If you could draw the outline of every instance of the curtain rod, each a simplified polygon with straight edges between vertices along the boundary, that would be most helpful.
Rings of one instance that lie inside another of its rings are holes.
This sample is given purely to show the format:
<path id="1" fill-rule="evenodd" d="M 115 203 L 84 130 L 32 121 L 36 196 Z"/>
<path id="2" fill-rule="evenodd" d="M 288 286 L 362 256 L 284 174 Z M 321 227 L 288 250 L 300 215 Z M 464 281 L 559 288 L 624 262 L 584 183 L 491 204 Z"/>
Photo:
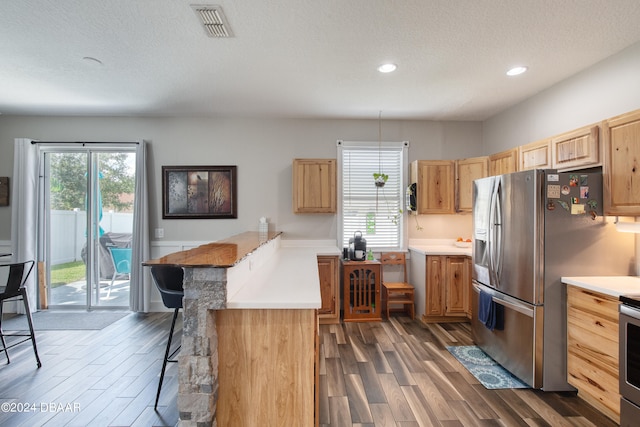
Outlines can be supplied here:
<path id="1" fill-rule="evenodd" d="M 93 144 L 111 144 L 109 145 L 118 144 L 139 144 L 139 141 L 133 141 L 125 142 L 127 141 L 113 142 L 92 142 L 88 141 L 84 142 L 80 141 L 40 141 L 32 140 L 30 144 L 80 144 L 84 145 Z"/>

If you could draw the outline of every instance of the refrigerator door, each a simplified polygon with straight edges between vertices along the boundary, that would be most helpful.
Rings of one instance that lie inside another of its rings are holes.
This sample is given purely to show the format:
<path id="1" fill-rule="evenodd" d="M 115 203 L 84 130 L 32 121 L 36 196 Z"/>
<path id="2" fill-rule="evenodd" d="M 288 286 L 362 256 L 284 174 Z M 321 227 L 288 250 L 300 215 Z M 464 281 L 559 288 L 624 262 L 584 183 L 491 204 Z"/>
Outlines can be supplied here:
<path id="1" fill-rule="evenodd" d="M 474 255 L 474 278 L 480 283 L 487 285 L 515 298 L 537 305 L 543 303 L 543 287 L 541 283 L 542 262 L 539 255 L 544 244 L 542 232 L 544 225 L 541 215 L 543 211 L 542 184 L 544 172 L 539 170 L 532 170 L 493 177 L 489 180 L 478 180 L 474 182 L 477 190 L 477 202 L 474 206 L 474 236 L 475 240 Z M 488 203 L 487 208 L 482 203 Z"/>
<path id="2" fill-rule="evenodd" d="M 473 279 L 485 285 L 490 285 L 489 272 L 489 251 L 490 249 L 489 240 L 491 211 L 493 192 L 495 185 L 495 177 L 489 177 L 475 180 L 473 184 L 473 215 L 474 235 L 473 260 L 474 264 L 473 269 Z"/>
<path id="3" fill-rule="evenodd" d="M 496 216 L 493 226 L 497 231 L 492 233 L 496 238 L 497 242 L 493 246 L 497 252 L 496 257 L 499 261 L 495 265 L 495 280 L 492 286 L 506 294 L 532 304 L 538 305 L 543 303 L 542 268 L 541 251 L 544 246 L 543 235 L 544 222 L 542 217 L 543 211 L 542 185 L 544 172 L 539 170 L 531 170 L 501 176 L 497 200 L 499 216 Z"/>
<path id="4" fill-rule="evenodd" d="M 493 301 L 501 306 L 504 311 L 504 324 L 503 329 L 490 330 L 474 315 L 471 320 L 474 342 L 483 349 L 486 353 L 521 380 L 534 388 L 542 387 L 543 373 L 543 325 L 544 307 L 525 303 L 495 290 L 476 283 L 473 283 L 472 302 L 476 308 L 478 304 L 480 290 L 491 294 Z"/>

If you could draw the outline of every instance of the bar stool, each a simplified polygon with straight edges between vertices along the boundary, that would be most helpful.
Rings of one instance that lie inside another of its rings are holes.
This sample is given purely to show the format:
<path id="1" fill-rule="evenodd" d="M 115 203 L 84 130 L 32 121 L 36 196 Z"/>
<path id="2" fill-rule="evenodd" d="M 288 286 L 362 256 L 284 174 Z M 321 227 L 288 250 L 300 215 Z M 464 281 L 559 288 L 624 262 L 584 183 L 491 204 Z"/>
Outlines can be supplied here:
<path id="1" fill-rule="evenodd" d="M 182 302 L 184 294 L 183 286 L 184 273 L 182 267 L 170 266 L 152 266 L 151 271 L 153 279 L 161 295 L 164 305 L 168 308 L 174 309 L 174 312 L 169 334 L 159 382 L 154 408 L 157 408 L 166 368 L 168 362 L 174 363 L 178 360 L 172 358 L 180 351 L 181 345 L 174 350 L 170 351 L 174 329 L 179 310 L 183 307 Z"/>
<path id="2" fill-rule="evenodd" d="M 388 282 L 384 280 L 384 273 L 382 283 L 382 297 L 385 304 L 386 315 L 389 319 L 390 307 L 391 304 L 398 305 L 403 305 L 403 309 L 410 315 L 411 319 L 414 319 L 414 287 L 408 283 L 407 276 L 406 257 L 404 252 L 387 252 L 381 254 L 380 261 L 383 267 L 386 265 L 402 265 L 404 274 L 404 282 Z"/>
<path id="3" fill-rule="evenodd" d="M 36 341 L 26 287 L 26 282 L 35 264 L 36 261 L 30 260 L 24 262 L 0 264 L 0 269 L 7 270 L 7 281 L 3 291 L 0 294 L 0 341 L 3 347 L 0 351 L 4 351 L 8 365 L 10 362 L 8 350 L 9 349 L 29 340 L 31 340 L 38 368 L 42 366 L 37 349 Z M 29 334 L 20 332 L 5 334 L 2 327 L 3 303 L 8 300 L 22 300 L 24 305 L 29 329 Z M 6 344 L 5 337 L 22 337 L 22 339 L 7 346 Z"/>

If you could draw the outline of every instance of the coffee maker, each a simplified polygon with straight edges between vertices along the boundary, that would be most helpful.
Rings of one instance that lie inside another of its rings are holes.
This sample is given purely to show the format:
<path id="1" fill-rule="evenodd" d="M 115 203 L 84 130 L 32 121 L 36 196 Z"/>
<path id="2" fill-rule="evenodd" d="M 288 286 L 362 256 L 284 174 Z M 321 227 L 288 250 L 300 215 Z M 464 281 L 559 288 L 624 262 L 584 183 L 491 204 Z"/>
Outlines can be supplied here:
<path id="1" fill-rule="evenodd" d="M 349 239 L 349 260 L 356 261 L 364 261 L 366 258 L 366 239 L 362 237 L 362 233 L 360 231 L 356 231 L 353 237 Z"/>

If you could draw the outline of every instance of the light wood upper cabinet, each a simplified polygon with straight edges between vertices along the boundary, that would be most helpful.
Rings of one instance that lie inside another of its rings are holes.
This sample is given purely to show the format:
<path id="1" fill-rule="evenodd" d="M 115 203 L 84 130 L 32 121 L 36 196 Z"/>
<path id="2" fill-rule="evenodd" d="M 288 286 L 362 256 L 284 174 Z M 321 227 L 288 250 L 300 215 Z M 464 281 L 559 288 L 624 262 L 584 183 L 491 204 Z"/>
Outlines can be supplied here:
<path id="1" fill-rule="evenodd" d="M 294 159 L 293 164 L 293 209 L 294 213 L 335 213 L 337 204 L 336 191 L 336 159 Z"/>
<path id="2" fill-rule="evenodd" d="M 488 157 L 480 157 L 457 160 L 456 163 L 456 212 L 472 212 L 472 206 L 473 180 L 488 176 Z"/>
<path id="3" fill-rule="evenodd" d="M 551 140 L 549 139 L 534 142 L 518 147 L 519 157 L 519 170 L 521 171 L 533 169 L 539 169 L 552 168 Z"/>
<path id="4" fill-rule="evenodd" d="M 599 150 L 599 126 L 586 126 L 551 138 L 552 154 L 552 168 L 562 170 L 598 166 L 600 161 Z"/>
<path id="5" fill-rule="evenodd" d="M 447 214 L 454 213 L 455 192 L 454 188 L 455 166 L 455 162 L 451 160 L 418 160 L 411 163 L 411 182 L 417 182 L 417 214 Z"/>
<path id="6" fill-rule="evenodd" d="M 604 208 L 605 214 L 614 215 L 640 216 L 640 163 L 640 110 L 612 118 L 603 123 L 604 152 L 605 156 L 604 167 Z"/>
<path id="7" fill-rule="evenodd" d="M 493 176 L 497 175 L 506 174 L 518 171 L 518 148 L 514 148 L 493 154 L 489 156 L 489 175 Z"/>

